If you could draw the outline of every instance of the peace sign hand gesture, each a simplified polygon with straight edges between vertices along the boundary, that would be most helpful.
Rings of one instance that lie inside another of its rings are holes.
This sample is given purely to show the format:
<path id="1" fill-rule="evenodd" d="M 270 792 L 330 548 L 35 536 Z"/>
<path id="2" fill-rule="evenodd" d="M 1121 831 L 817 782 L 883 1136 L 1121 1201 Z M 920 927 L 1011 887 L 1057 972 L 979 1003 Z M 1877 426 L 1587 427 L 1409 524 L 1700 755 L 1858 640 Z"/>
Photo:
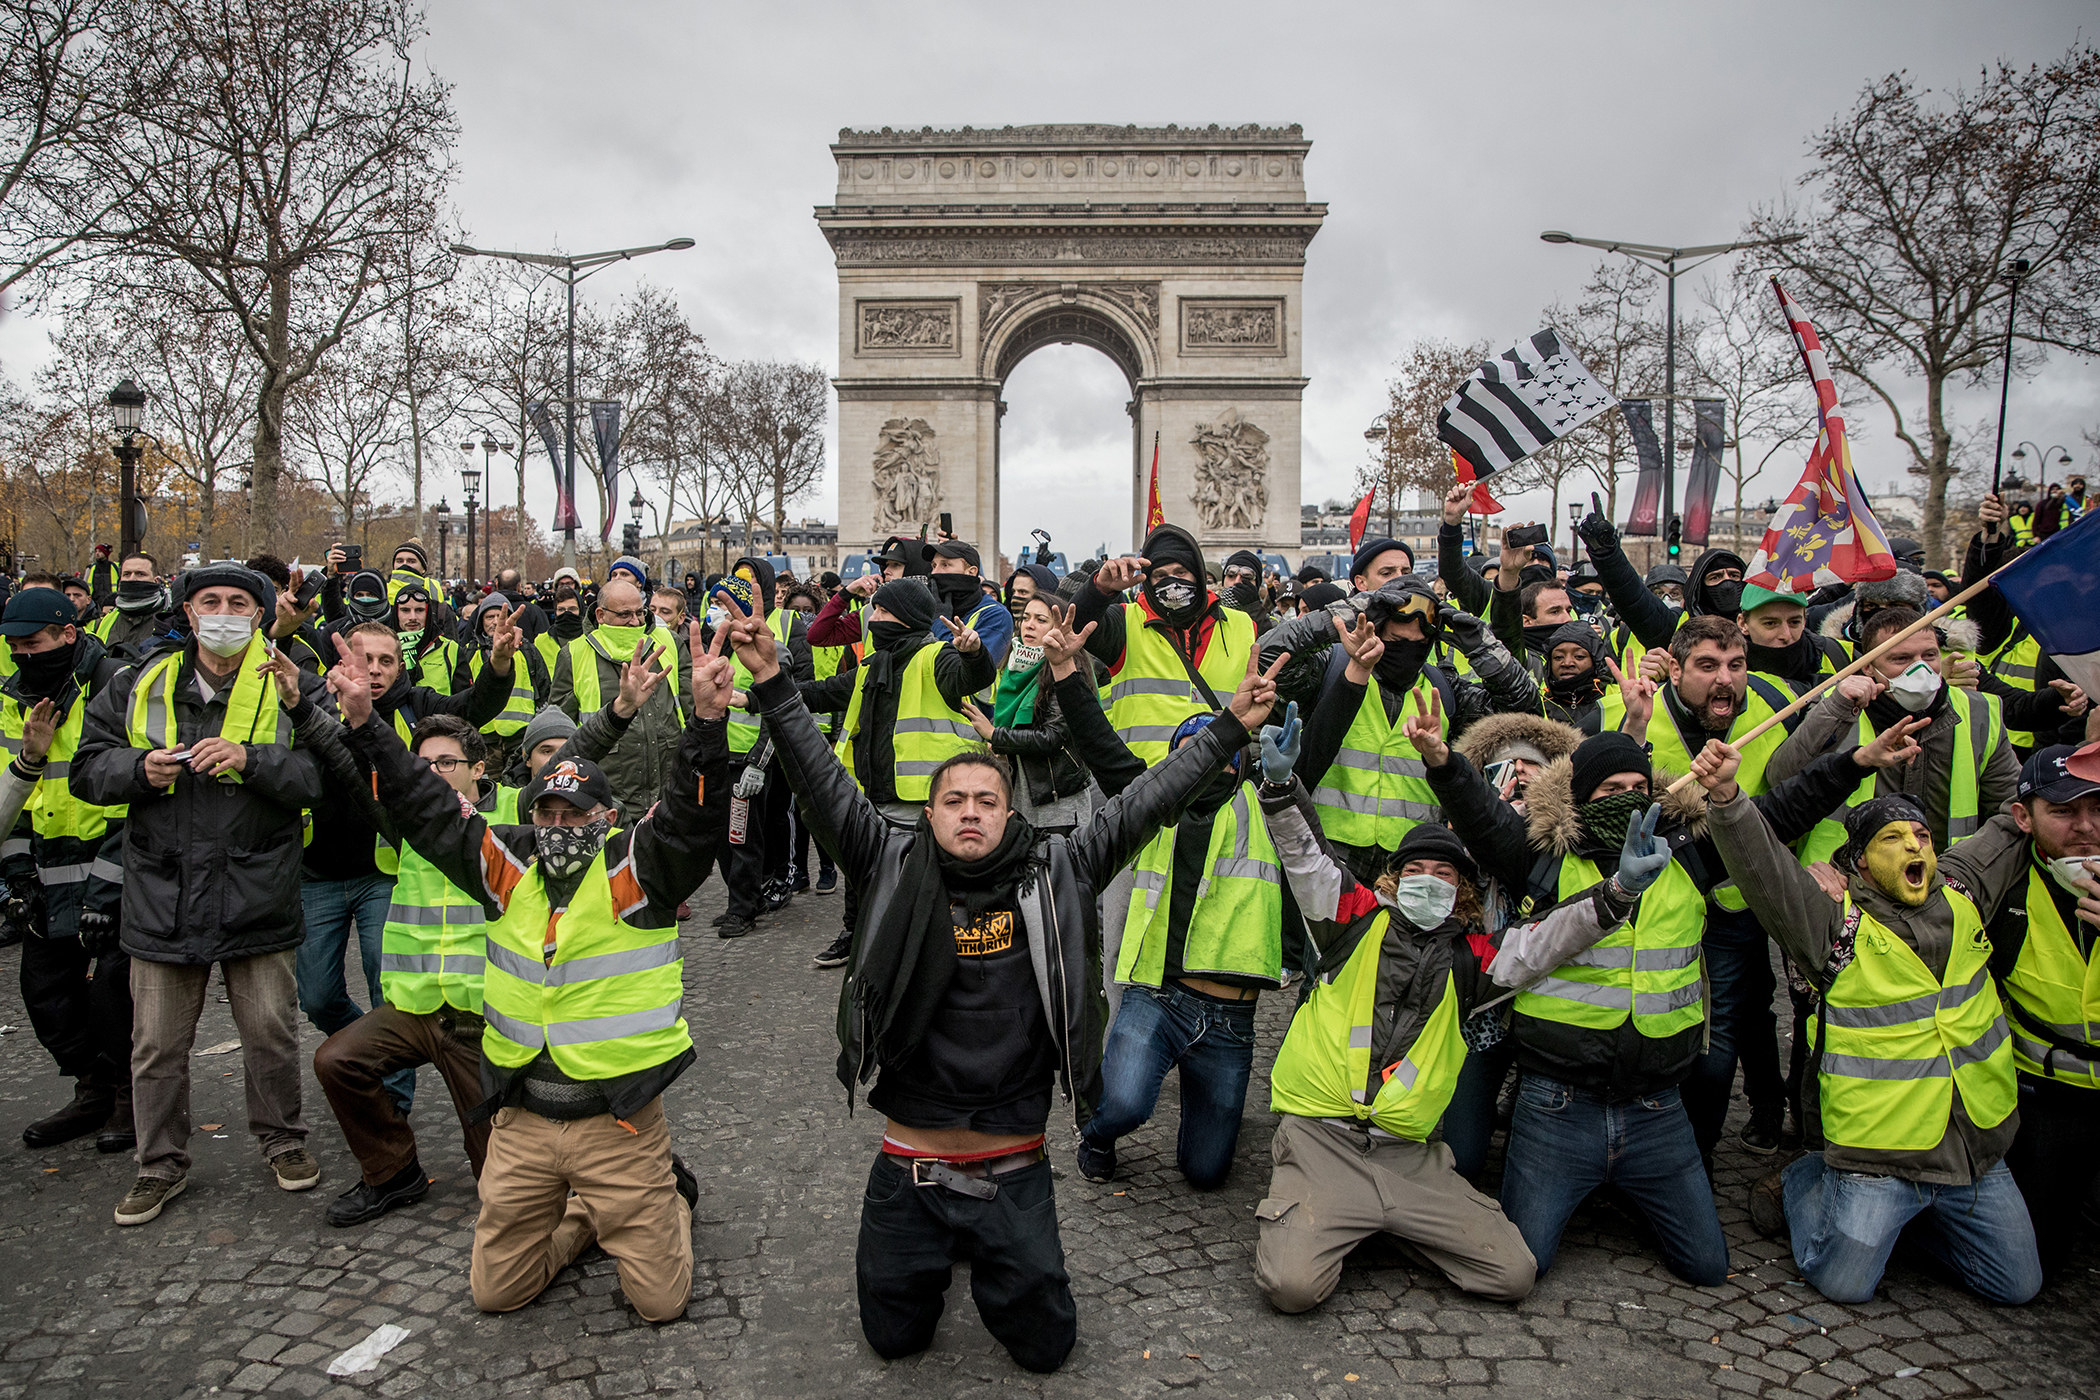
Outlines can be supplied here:
<path id="1" fill-rule="evenodd" d="M 1250 647 L 1246 671 L 1228 706 L 1228 710 L 1252 733 L 1258 732 L 1272 710 L 1276 697 L 1276 677 L 1290 660 L 1291 653 L 1281 652 L 1266 672 L 1257 669 L 1258 649 Z"/>
<path id="2" fill-rule="evenodd" d="M 1368 685 L 1385 648 L 1377 627 L 1366 615 L 1359 615 L 1346 624 L 1337 619 L 1335 625 L 1341 642 L 1350 657 L 1345 676 L 1352 685 Z"/>
<path id="3" fill-rule="evenodd" d="M 656 648 L 637 645 L 630 657 L 622 666 L 618 692 L 612 703 L 615 714 L 624 720 L 635 717 L 662 681 L 667 671 L 655 664 L 661 652 Z"/>
<path id="4" fill-rule="evenodd" d="M 1403 734 L 1421 756 L 1428 767 L 1441 767 L 1449 761 L 1450 751 L 1444 737 L 1444 723 L 1440 692 L 1432 685 L 1417 688 L 1413 694 L 1414 713 L 1404 720 Z"/>
<path id="5" fill-rule="evenodd" d="M 1639 668 L 1631 675 L 1623 673 L 1615 661 L 1607 656 L 1606 663 L 1610 675 L 1618 685 L 1625 715 L 1619 728 L 1623 732 L 1637 736 L 1644 736 L 1651 716 L 1657 687 L 1655 682 L 1649 679 L 1644 668 Z"/>

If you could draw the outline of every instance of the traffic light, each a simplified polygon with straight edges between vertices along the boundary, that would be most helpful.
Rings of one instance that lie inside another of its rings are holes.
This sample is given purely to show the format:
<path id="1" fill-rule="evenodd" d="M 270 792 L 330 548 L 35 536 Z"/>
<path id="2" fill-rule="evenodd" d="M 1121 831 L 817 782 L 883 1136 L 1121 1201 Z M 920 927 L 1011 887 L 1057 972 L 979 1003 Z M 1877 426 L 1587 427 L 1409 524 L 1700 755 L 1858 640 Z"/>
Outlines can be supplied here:
<path id="1" fill-rule="evenodd" d="M 630 555 L 638 555 L 640 548 L 641 529 L 638 524 L 630 523 L 623 526 L 623 553 Z"/>
<path id="2" fill-rule="evenodd" d="M 1667 544 L 1667 557 L 1674 562 L 1680 557 L 1682 548 L 1682 516 L 1672 515 L 1668 523 Z"/>

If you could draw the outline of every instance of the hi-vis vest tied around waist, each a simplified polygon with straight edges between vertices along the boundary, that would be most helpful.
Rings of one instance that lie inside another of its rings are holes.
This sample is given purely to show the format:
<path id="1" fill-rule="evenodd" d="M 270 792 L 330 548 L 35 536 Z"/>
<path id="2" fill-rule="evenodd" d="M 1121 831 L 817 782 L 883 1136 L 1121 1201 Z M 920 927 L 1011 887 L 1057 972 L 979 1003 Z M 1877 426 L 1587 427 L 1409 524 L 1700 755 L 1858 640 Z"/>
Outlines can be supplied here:
<path id="1" fill-rule="evenodd" d="M 391 1007 L 413 1014 L 430 1014 L 447 1005 L 479 1015 L 482 1011 L 486 936 L 482 903 L 450 882 L 411 846 L 399 854 L 399 868 L 384 928 L 380 965 L 382 994 Z M 517 825 L 518 789 L 499 786 L 488 820 L 491 825 Z"/>
<path id="2" fill-rule="evenodd" d="M 2005 733 L 1997 697 L 1956 687 L 1947 687 L 1948 702 L 1958 730 L 1952 749 L 1945 834 L 1948 844 L 1974 834 L 1981 824 L 1980 779 L 1990 756 Z M 1844 812 L 1873 798 L 1877 775 L 1870 771 L 1847 797 L 1839 812 L 1820 821 L 1797 846 L 1804 865 L 1827 860 L 1845 843 Z M 1875 736 L 1871 723 L 1863 712 L 1858 721 L 1858 744 L 1863 747 L 1871 743 Z"/>
<path id="3" fill-rule="evenodd" d="M 486 926 L 483 1054 L 504 1069 L 523 1067 L 545 1050 L 564 1075 L 584 1080 L 616 1078 L 656 1066 L 692 1048 L 682 1009 L 682 965 L 676 924 L 653 930 L 628 924 L 615 900 L 613 880 L 602 849 L 584 874 L 567 909 L 556 918 L 536 862 L 519 881 L 502 916 Z"/>
<path id="4" fill-rule="evenodd" d="M 106 834 L 110 820 L 121 820 L 129 811 L 125 805 L 99 806 L 75 799 L 69 788 L 70 766 L 84 729 L 84 714 L 90 699 L 84 688 L 75 687 L 69 707 L 54 735 L 43 770 L 24 807 L 36 835 L 47 841 L 69 839 L 84 842 L 97 842 Z M 26 712 L 22 703 L 11 697 L 0 697 L 0 743 L 11 758 L 21 755 Z M 38 871 L 43 884 L 85 880 L 91 872 L 88 864 L 55 868 L 48 877 L 43 867 Z M 114 881 L 122 881 L 122 869 L 99 872 Z"/>
<path id="5" fill-rule="evenodd" d="M 2081 954 L 2057 907 L 2048 874 L 2031 867 L 2026 890 L 2027 931 L 2012 972 L 2003 979 L 2002 992 L 2007 1004 L 2014 1063 L 2018 1071 L 2092 1089 L 2100 1089 L 2100 955 L 2089 959 Z M 2043 1043 L 2023 1023 L 2022 1012 L 2058 1037 L 2094 1048 L 2088 1054 L 2078 1054 Z"/>
<path id="6" fill-rule="evenodd" d="M 1846 900 L 1846 920 L 1857 921 L 1852 960 L 1835 977 L 1807 1032 L 1820 1049 L 1821 1126 L 1828 1141 L 1844 1146 L 1877 1151 L 1926 1151 L 1940 1143 L 1949 1125 L 1956 1086 L 1970 1121 L 1983 1130 L 1999 1125 L 2016 1107 L 2016 1079 L 2007 1025 L 1988 966 L 1992 945 L 1974 903 L 1959 892 L 1944 888 L 1935 895 L 1952 906 L 1953 933 L 1944 976 L 1936 979 L 1917 953 L 1893 931 Z"/>
<path id="7" fill-rule="evenodd" d="M 1249 801 L 1249 786 L 1243 783 L 1213 819 L 1202 878 L 1184 937 L 1181 971 L 1192 976 L 1222 973 L 1281 983 L 1282 869 L 1259 808 Z M 1176 826 L 1163 827 L 1139 854 L 1115 976 L 1118 983 L 1160 986 L 1169 942 Z"/>
<path id="8" fill-rule="evenodd" d="M 1706 921 L 1705 896 L 1681 864 L 1674 859 L 1638 902 L 1632 918 L 1518 994 L 1514 1009 L 1523 1014 L 1584 1029 L 1613 1030 L 1632 1018 L 1639 1033 L 1651 1039 L 1664 1039 L 1703 1022 L 1701 943 Z M 1556 897 L 1563 900 L 1598 883 L 1603 875 L 1591 860 L 1570 854 L 1561 858 Z"/>
<path id="9" fill-rule="evenodd" d="M 1380 956 L 1391 912 L 1380 908 L 1340 971 L 1328 981 L 1317 981 L 1295 1013 L 1271 1071 L 1272 1110 L 1306 1117 L 1367 1119 L 1380 1130 L 1409 1141 L 1422 1142 L 1437 1127 L 1454 1092 L 1466 1056 L 1454 977 L 1447 970 L 1440 1000 L 1416 1039 L 1392 1065 L 1372 1066 L 1374 1018 Z"/>
<path id="10" fill-rule="evenodd" d="M 892 742 L 894 763 L 893 784 L 899 802 L 924 802 L 929 795 L 931 774 L 947 759 L 959 753 L 984 749 L 977 732 L 959 712 L 949 707 L 935 680 L 935 660 L 943 644 L 933 642 L 916 650 L 901 674 Z M 852 747 L 859 732 L 868 672 L 864 666 L 857 674 L 850 702 L 834 748 L 841 765 L 857 778 Z"/>
<path id="11" fill-rule="evenodd" d="M 756 746 L 762 727 L 760 716 L 755 710 L 732 706 L 727 713 L 727 744 L 730 754 L 748 754 Z M 768 616 L 768 624 L 776 639 L 786 640 L 794 616 L 790 609 L 782 607 L 773 610 Z M 734 659 L 734 687 L 748 695 L 753 683 L 753 677 L 741 658 Z"/>
<path id="12" fill-rule="evenodd" d="M 1403 732 L 1404 721 L 1420 707 L 1426 713 L 1435 686 L 1424 678 L 1403 702 L 1398 718 L 1388 719 L 1380 684 L 1374 679 L 1364 690 L 1362 700 L 1335 759 L 1311 796 L 1327 838 L 1354 846 L 1394 850 L 1407 831 L 1422 822 L 1441 822 L 1441 812 L 1418 750 Z M 1438 710 L 1440 733 L 1448 735 L 1449 717 L 1442 707 Z"/>
<path id="13" fill-rule="evenodd" d="M 1136 757 L 1150 767 L 1165 759 L 1175 728 L 1194 715 L 1215 712 L 1161 628 L 1147 626 L 1148 615 L 1140 603 L 1124 603 L 1125 648 L 1122 664 L 1107 689 L 1107 720 Z M 1255 643 L 1252 621 L 1246 613 L 1222 608 L 1213 618 L 1208 643 L 1195 667 L 1222 707 L 1245 675 L 1248 655 Z"/>

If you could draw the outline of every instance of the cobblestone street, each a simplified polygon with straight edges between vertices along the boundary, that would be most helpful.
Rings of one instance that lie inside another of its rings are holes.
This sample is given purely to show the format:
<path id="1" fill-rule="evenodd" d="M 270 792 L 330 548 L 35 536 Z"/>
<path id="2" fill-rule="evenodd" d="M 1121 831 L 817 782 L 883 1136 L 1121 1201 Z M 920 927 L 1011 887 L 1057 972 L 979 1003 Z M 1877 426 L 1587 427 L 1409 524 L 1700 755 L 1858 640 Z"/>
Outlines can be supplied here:
<path id="1" fill-rule="evenodd" d="M 1376 1243 L 1358 1254 L 1330 1302 L 1301 1318 L 1273 1314 L 1252 1279 L 1253 1211 L 1268 1178 L 1267 1068 L 1292 998 L 1267 997 L 1238 1166 L 1224 1190 L 1195 1196 L 1172 1170 L 1174 1081 L 1154 1122 L 1122 1146 L 1124 1176 L 1111 1188 L 1086 1183 L 1071 1166 L 1069 1118 L 1052 1120 L 1064 1238 L 1080 1307 L 1080 1344 L 1061 1373 L 1047 1379 L 1018 1370 L 978 1323 L 960 1270 L 935 1351 L 889 1366 L 859 1336 L 851 1274 L 859 1197 L 881 1123 L 864 1108 L 850 1119 L 832 1072 L 837 972 L 813 973 L 808 960 L 836 930 L 838 899 L 805 896 L 742 942 L 720 942 L 705 921 L 722 906 L 718 883 L 702 889 L 685 941 L 688 1008 L 700 1059 L 667 1098 L 675 1145 L 700 1178 L 690 1318 L 653 1329 L 625 1307 L 611 1261 L 595 1249 L 527 1309 L 498 1318 L 476 1312 L 466 1289 L 475 1192 L 440 1081 L 426 1069 L 414 1118 L 435 1187 L 425 1201 L 360 1229 L 329 1229 L 322 1208 L 357 1172 L 308 1069 L 304 1109 L 325 1178 L 309 1195 L 279 1192 L 244 1126 L 239 1053 L 198 1054 L 191 1185 L 156 1223 L 119 1230 L 110 1212 L 134 1175 L 128 1158 L 98 1156 L 91 1138 L 39 1153 L 20 1145 L 20 1128 L 66 1096 L 20 1005 L 17 950 L 0 951 L 0 1139 L 5 1155 L 0 1397 L 441 1394 L 448 1400 L 569 1400 L 641 1394 L 948 1397 L 1022 1391 L 1061 1396 L 1573 1395 L 2056 1396 L 2100 1393 L 2100 1256 L 2089 1248 L 2031 1308 L 1995 1310 L 1900 1264 L 1872 1303 L 1839 1307 L 1799 1282 L 1784 1247 L 1755 1236 L 1744 1210 L 1745 1185 L 1772 1162 L 1726 1145 L 1718 1171 L 1735 1275 L 1717 1290 L 1678 1285 L 1606 1207 L 1580 1214 L 1553 1273 L 1518 1307 L 1474 1302 Z M 410 1333 L 372 1372 L 339 1380 L 325 1373 L 330 1360 L 386 1322 Z M 215 985 L 196 1044 L 202 1052 L 235 1038 Z"/>

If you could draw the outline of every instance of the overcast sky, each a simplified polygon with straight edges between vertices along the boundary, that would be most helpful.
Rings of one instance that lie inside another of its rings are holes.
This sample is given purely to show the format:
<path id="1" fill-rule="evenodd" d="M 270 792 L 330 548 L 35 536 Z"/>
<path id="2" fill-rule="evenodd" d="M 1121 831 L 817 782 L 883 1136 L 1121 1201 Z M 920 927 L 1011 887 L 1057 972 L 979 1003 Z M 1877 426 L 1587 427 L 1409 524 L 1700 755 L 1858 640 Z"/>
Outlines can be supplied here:
<path id="1" fill-rule="evenodd" d="M 836 188 L 828 145 L 841 127 L 1077 122 L 1302 124 L 1310 141 L 1307 194 L 1330 207 L 1305 269 L 1304 499 L 1348 494 L 1393 360 L 1418 335 L 1510 341 L 1537 329 L 1539 307 L 1578 292 L 1596 254 L 1539 242 L 1542 228 L 1679 246 L 1728 240 L 1753 204 L 1785 193 L 1804 165 L 1804 141 L 1877 76 L 1904 67 L 1934 87 L 1969 83 L 1991 59 L 2050 60 L 2093 29 L 2090 2 L 1687 5 L 1062 3 L 1036 7 L 924 3 L 722 5 L 624 0 L 433 0 L 428 62 L 453 84 L 462 133 L 456 202 L 471 239 L 485 246 L 590 250 L 692 235 L 699 247 L 603 272 L 586 288 L 608 300 L 644 276 L 671 289 L 718 355 L 808 358 L 836 371 L 837 297 L 833 260 L 810 215 Z M 1008 385 L 1003 516 L 1009 547 L 1041 523 L 1071 552 L 1129 545 L 1127 384 L 1105 357 L 1077 345 L 1038 351 Z M 2087 463 L 2079 433 L 2100 420 L 2094 366 L 2059 356 L 2012 390 L 2009 439 L 2068 444 Z M 1884 415 L 1863 407 L 1855 456 L 1872 490 L 1887 490 L 1903 464 Z M 0 353 L 18 376 L 35 347 L 19 316 L 0 339 Z M 534 455 L 533 509 L 552 513 L 545 459 Z M 1758 485 L 1783 494 L 1801 466 L 1790 454 Z M 1995 409 L 1996 384 L 1962 402 L 1965 421 Z M 804 512 L 836 519 L 829 477 Z M 1517 499 L 1510 519 L 1543 512 L 1544 500 Z"/>

